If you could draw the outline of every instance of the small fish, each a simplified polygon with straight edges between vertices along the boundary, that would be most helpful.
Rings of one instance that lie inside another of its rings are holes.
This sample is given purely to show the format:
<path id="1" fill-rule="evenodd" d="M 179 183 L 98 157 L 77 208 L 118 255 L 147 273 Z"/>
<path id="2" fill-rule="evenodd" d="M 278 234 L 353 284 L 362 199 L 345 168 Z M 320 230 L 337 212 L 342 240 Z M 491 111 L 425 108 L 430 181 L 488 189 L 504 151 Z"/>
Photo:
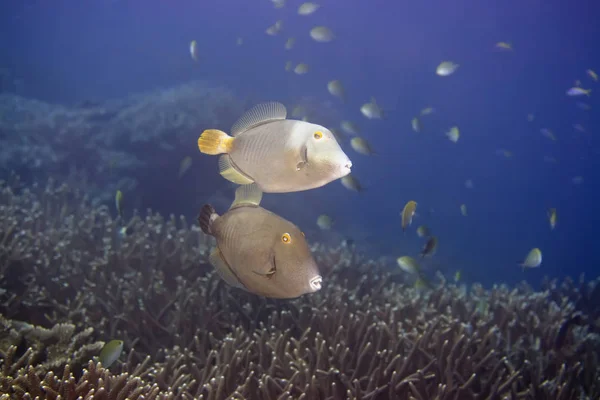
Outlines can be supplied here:
<path id="1" fill-rule="evenodd" d="M 454 282 L 457 283 L 460 281 L 462 274 L 461 270 L 457 270 L 454 275 Z"/>
<path id="2" fill-rule="evenodd" d="M 275 8 L 278 9 L 283 8 L 285 5 L 287 0 L 270 0 L 272 1 Z"/>
<path id="3" fill-rule="evenodd" d="M 452 74 L 458 69 L 459 65 L 454 63 L 451 61 L 444 61 L 440 63 L 436 69 L 436 74 L 439 76 L 448 76 Z"/>
<path id="4" fill-rule="evenodd" d="M 115 197 L 115 204 L 118 216 L 123 219 L 123 204 L 124 198 L 123 193 L 119 190 L 117 190 Z"/>
<path id="5" fill-rule="evenodd" d="M 511 44 L 507 42 L 500 42 L 496 43 L 496 48 L 503 50 L 512 51 L 513 49 Z"/>
<path id="6" fill-rule="evenodd" d="M 123 349 L 124 342 L 121 340 L 111 340 L 103 346 L 99 356 L 99 360 L 104 368 L 109 368 L 120 356 Z"/>
<path id="7" fill-rule="evenodd" d="M 308 73 L 309 69 L 309 67 L 308 65 L 304 63 L 301 63 L 297 65 L 296 66 L 294 69 L 294 73 L 301 75 Z"/>
<path id="8" fill-rule="evenodd" d="M 424 225 L 422 225 L 417 228 L 417 235 L 421 238 L 430 236 L 430 231 L 428 227 Z"/>
<path id="9" fill-rule="evenodd" d="M 413 217 L 416 211 L 417 205 L 416 201 L 410 200 L 405 205 L 401 214 L 401 223 L 402 229 L 405 233 L 407 227 L 411 225 Z"/>
<path id="10" fill-rule="evenodd" d="M 556 226 L 557 220 L 557 213 L 556 208 L 549 208 L 548 212 L 547 213 L 551 230 L 554 230 Z"/>
<path id="11" fill-rule="evenodd" d="M 340 122 L 340 127 L 344 133 L 351 135 L 358 135 L 360 132 L 360 130 L 356 124 L 350 121 L 344 120 Z"/>
<path id="12" fill-rule="evenodd" d="M 543 128 L 539 130 L 542 134 L 544 136 L 553 141 L 556 141 L 557 139 L 553 132 L 549 129 L 547 128 Z"/>
<path id="13" fill-rule="evenodd" d="M 413 258 L 409 256 L 404 256 L 397 258 L 397 263 L 398 265 L 401 269 L 409 274 L 413 274 L 415 275 L 419 274 L 420 270 L 420 266 L 417 261 Z"/>
<path id="14" fill-rule="evenodd" d="M 527 121 L 529 122 L 533 122 L 535 118 L 535 115 L 531 113 L 527 115 Z"/>
<path id="15" fill-rule="evenodd" d="M 199 57 L 199 52 L 198 45 L 196 40 L 192 40 L 189 47 L 190 54 L 192 58 L 194 61 L 198 61 Z"/>
<path id="16" fill-rule="evenodd" d="M 577 102 L 576 104 L 578 108 L 583 109 L 581 110 L 587 111 L 591 109 L 591 106 L 589 104 L 582 102 Z"/>
<path id="17" fill-rule="evenodd" d="M 186 156 L 181 160 L 178 175 L 179 180 L 188 170 L 191 167 L 192 163 L 192 159 L 190 156 Z"/>
<path id="18" fill-rule="evenodd" d="M 293 65 L 292 61 L 287 61 L 285 65 L 285 71 L 288 72 L 292 70 Z"/>
<path id="19" fill-rule="evenodd" d="M 307 115 L 307 111 L 306 108 L 300 105 L 296 105 L 292 110 L 292 114 L 291 114 L 293 118 L 302 118 L 306 116 Z"/>
<path id="20" fill-rule="evenodd" d="M 432 107 L 428 107 L 421 110 L 420 115 L 423 116 L 431 114 L 436 110 Z"/>
<path id="21" fill-rule="evenodd" d="M 286 119 L 287 113 L 285 106 L 275 102 L 256 105 L 245 113 L 232 127 L 230 136 L 225 132 L 215 129 L 205 130 L 198 139 L 198 147 L 202 153 L 212 155 L 222 154 L 219 159 L 220 174 L 229 181 L 243 185 L 255 182 L 261 191 L 272 193 L 294 192 L 317 188 L 350 174 L 352 163 L 329 130 L 323 126 L 301 121 Z"/>
<path id="22" fill-rule="evenodd" d="M 420 120 L 416 117 L 414 117 L 411 122 L 412 128 L 415 132 L 420 132 L 421 130 L 421 124 Z"/>
<path id="23" fill-rule="evenodd" d="M 418 276 L 414 283 L 414 287 L 418 292 L 422 292 L 426 290 L 427 289 L 431 289 L 432 287 L 429 281 L 427 280 L 422 276 Z"/>
<path id="24" fill-rule="evenodd" d="M 566 94 L 570 96 L 578 96 L 585 95 L 589 97 L 591 94 L 591 89 L 587 89 L 587 90 L 580 87 L 573 87 L 568 90 L 567 90 Z"/>
<path id="25" fill-rule="evenodd" d="M 575 124 L 574 123 L 573 128 L 576 130 L 582 133 L 586 133 L 586 129 L 580 124 Z"/>
<path id="26" fill-rule="evenodd" d="M 500 156 L 504 156 L 506 158 L 511 158 L 513 153 L 508 150 L 504 149 L 497 149 L 496 152 L 496 154 Z"/>
<path id="27" fill-rule="evenodd" d="M 364 189 L 360 183 L 357 178 L 350 174 L 347 175 L 341 178 L 341 182 L 344 187 L 349 190 L 358 192 L 362 192 Z"/>
<path id="28" fill-rule="evenodd" d="M 469 189 L 473 189 L 474 187 L 474 183 L 472 179 L 467 179 L 464 184 L 465 186 L 465 188 Z"/>
<path id="29" fill-rule="evenodd" d="M 320 7 L 320 5 L 312 2 L 306 2 L 302 4 L 301 4 L 298 9 L 298 14 L 303 16 L 307 16 L 312 14 L 317 11 Z"/>
<path id="30" fill-rule="evenodd" d="M 294 37 L 289 37 L 291 38 L 288 38 L 284 46 L 285 50 L 290 50 L 294 47 L 296 40 Z"/>
<path id="31" fill-rule="evenodd" d="M 528 254 L 523 262 L 519 264 L 523 269 L 528 268 L 535 268 L 540 266 L 542 262 L 542 254 L 539 248 L 533 248 Z"/>
<path id="32" fill-rule="evenodd" d="M 368 119 L 383 119 L 383 112 L 377 103 L 375 98 L 371 96 L 371 101 L 362 105 L 360 109 L 361 113 Z"/>
<path id="33" fill-rule="evenodd" d="M 343 86 L 340 80 L 333 80 L 329 82 L 328 81 L 327 87 L 328 91 L 330 94 L 339 98 L 343 101 L 345 100 L 345 91 Z"/>
<path id="34" fill-rule="evenodd" d="M 317 219 L 317 225 L 320 229 L 324 230 L 328 230 L 331 229 L 333 222 L 332 218 L 328 215 L 322 214 Z"/>
<path id="35" fill-rule="evenodd" d="M 255 184 L 240 186 L 236 191 L 235 199 L 230 208 L 225 214 L 219 215 L 211 205 L 203 205 L 198 220 L 200 227 L 205 234 L 215 237 L 217 245 L 212 251 L 209 259 L 222 279 L 230 285 L 264 297 L 277 298 L 295 298 L 308 293 L 312 293 L 321 289 L 322 279 L 304 235 L 298 226 L 259 206 L 263 195 Z"/>
<path id="36" fill-rule="evenodd" d="M 585 71 L 589 77 L 596 82 L 598 82 L 598 76 L 596 72 L 590 69 L 589 69 Z"/>
<path id="37" fill-rule="evenodd" d="M 268 35 L 273 36 L 277 35 L 282 30 L 283 26 L 283 21 L 281 20 L 277 20 L 274 25 L 271 26 L 265 31 Z"/>
<path id="38" fill-rule="evenodd" d="M 357 152 L 361 154 L 370 156 L 371 155 L 375 154 L 367 140 L 364 139 L 360 137 L 355 137 L 351 139 L 350 143 L 352 148 Z"/>
<path id="39" fill-rule="evenodd" d="M 460 209 L 461 213 L 465 218 L 468 214 L 467 213 L 467 206 L 465 204 L 461 204 Z"/>
<path id="40" fill-rule="evenodd" d="M 420 253 L 421 258 L 423 258 L 426 256 L 433 255 L 436 250 L 438 245 L 438 241 L 437 237 L 433 236 L 431 236 L 427 241 L 423 247 Z"/>
<path id="41" fill-rule="evenodd" d="M 446 134 L 449 140 L 455 143 L 459 140 L 460 135 L 459 128 L 456 126 L 454 126 L 450 128 L 450 129 Z"/>
<path id="42" fill-rule="evenodd" d="M 319 26 L 312 28 L 310 31 L 310 37 L 314 40 L 318 42 L 329 42 L 333 40 L 334 38 L 333 32 L 328 28 L 324 26 Z"/>

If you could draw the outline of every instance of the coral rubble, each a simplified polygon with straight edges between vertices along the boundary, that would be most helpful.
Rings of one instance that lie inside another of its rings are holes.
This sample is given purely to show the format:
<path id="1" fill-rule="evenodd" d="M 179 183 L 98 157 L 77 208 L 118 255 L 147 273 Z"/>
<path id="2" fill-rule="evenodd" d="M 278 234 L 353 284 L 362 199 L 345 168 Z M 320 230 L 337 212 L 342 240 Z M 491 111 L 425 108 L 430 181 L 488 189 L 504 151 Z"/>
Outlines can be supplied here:
<path id="1" fill-rule="evenodd" d="M 353 399 L 447 400 L 470 399 L 600 399 L 600 344 L 596 282 L 584 284 L 586 290 L 580 291 L 573 282 L 544 282 L 544 290 L 538 293 L 524 283 L 513 289 L 501 285 L 488 290 L 473 284 L 469 290 L 443 281 L 428 291 L 419 291 L 403 283 L 383 261 L 366 260 L 346 245 L 331 249 L 315 243 L 314 251 L 325 277 L 323 290 L 288 302 L 261 298 L 224 285 L 207 261 L 212 241 L 182 218 L 165 218 L 149 210 L 143 216 L 135 214 L 127 223 L 130 235 L 118 236 L 119 221 L 112 218 L 106 206 L 95 206 L 91 200 L 70 186 L 50 184 L 17 190 L 5 183 L 0 189 L 0 353 L 1 360 L 0 399 Z M 94 360 L 103 342 L 116 338 L 125 340 L 125 354 L 108 370 Z"/>

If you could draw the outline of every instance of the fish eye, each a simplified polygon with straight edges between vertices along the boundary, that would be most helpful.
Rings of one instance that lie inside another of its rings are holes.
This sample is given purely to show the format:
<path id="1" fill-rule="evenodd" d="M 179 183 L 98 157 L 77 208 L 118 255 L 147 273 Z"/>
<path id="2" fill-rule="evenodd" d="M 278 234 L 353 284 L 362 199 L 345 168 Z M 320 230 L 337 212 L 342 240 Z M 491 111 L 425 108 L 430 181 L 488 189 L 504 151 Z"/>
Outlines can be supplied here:
<path id="1" fill-rule="evenodd" d="M 291 243 L 291 237 L 289 233 L 284 233 L 281 238 L 282 242 L 287 244 Z"/>
<path id="2" fill-rule="evenodd" d="M 317 140 L 321 139 L 323 137 L 323 133 L 320 131 L 316 131 L 313 135 L 313 137 Z"/>

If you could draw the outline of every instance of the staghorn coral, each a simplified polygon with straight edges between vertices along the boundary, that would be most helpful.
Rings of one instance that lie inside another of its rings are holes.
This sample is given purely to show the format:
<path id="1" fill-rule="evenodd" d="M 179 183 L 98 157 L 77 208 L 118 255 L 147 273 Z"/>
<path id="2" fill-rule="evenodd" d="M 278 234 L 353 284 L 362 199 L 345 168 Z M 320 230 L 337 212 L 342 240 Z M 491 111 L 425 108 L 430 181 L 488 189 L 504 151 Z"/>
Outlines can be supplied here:
<path id="1" fill-rule="evenodd" d="M 346 244 L 333 249 L 314 244 L 315 257 L 324 268 L 325 286 L 320 292 L 291 301 L 264 299 L 226 286 L 206 262 L 212 240 L 181 218 L 165 218 L 149 210 L 144 217 L 136 214 L 127 224 L 132 233 L 123 239 L 116 235 L 118 224 L 105 206 L 93 206 L 93 201 L 69 186 L 50 184 L 17 191 L 5 186 L 0 189 L 0 287 L 0 311 L 4 316 L 37 325 L 71 324 L 76 331 L 90 332 L 85 341 L 124 339 L 127 354 L 109 372 L 92 363 L 85 371 L 74 365 L 54 367 L 52 376 L 69 376 L 52 382 L 52 391 L 39 392 L 39 384 L 49 376 L 38 360 L 27 358 L 12 362 L 18 351 L 12 346 L 2 356 L 2 390 L 10 396 L 53 398 L 67 382 L 74 387 L 88 385 L 77 394 L 85 398 L 114 387 L 129 388 L 117 397 L 192 399 L 436 399 L 591 399 L 600 397 L 600 342 L 592 305 L 582 308 L 569 282 L 537 292 L 524 283 L 513 288 L 501 285 L 487 290 L 476 284 L 469 289 L 446 283 L 442 276 L 434 288 L 424 292 L 408 287 L 384 260 L 370 261 Z M 103 379 L 82 380 L 94 368 Z"/>

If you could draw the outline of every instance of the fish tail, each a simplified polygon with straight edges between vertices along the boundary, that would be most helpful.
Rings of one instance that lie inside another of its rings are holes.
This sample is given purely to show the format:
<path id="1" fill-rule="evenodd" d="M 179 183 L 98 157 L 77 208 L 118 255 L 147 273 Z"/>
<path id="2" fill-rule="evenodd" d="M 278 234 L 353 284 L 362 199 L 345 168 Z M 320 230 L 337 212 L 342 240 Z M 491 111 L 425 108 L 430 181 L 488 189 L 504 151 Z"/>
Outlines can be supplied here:
<path id="1" fill-rule="evenodd" d="M 198 146 L 200 151 L 205 154 L 216 155 L 224 153 L 228 153 L 231 151 L 233 143 L 235 139 L 223 131 L 215 129 L 208 129 L 203 132 L 198 139 Z"/>
<path id="2" fill-rule="evenodd" d="M 212 230 L 211 228 L 213 223 L 219 216 L 211 205 L 207 204 L 201 208 L 198 218 L 198 222 L 202 231 L 206 234 L 212 235 Z"/>

